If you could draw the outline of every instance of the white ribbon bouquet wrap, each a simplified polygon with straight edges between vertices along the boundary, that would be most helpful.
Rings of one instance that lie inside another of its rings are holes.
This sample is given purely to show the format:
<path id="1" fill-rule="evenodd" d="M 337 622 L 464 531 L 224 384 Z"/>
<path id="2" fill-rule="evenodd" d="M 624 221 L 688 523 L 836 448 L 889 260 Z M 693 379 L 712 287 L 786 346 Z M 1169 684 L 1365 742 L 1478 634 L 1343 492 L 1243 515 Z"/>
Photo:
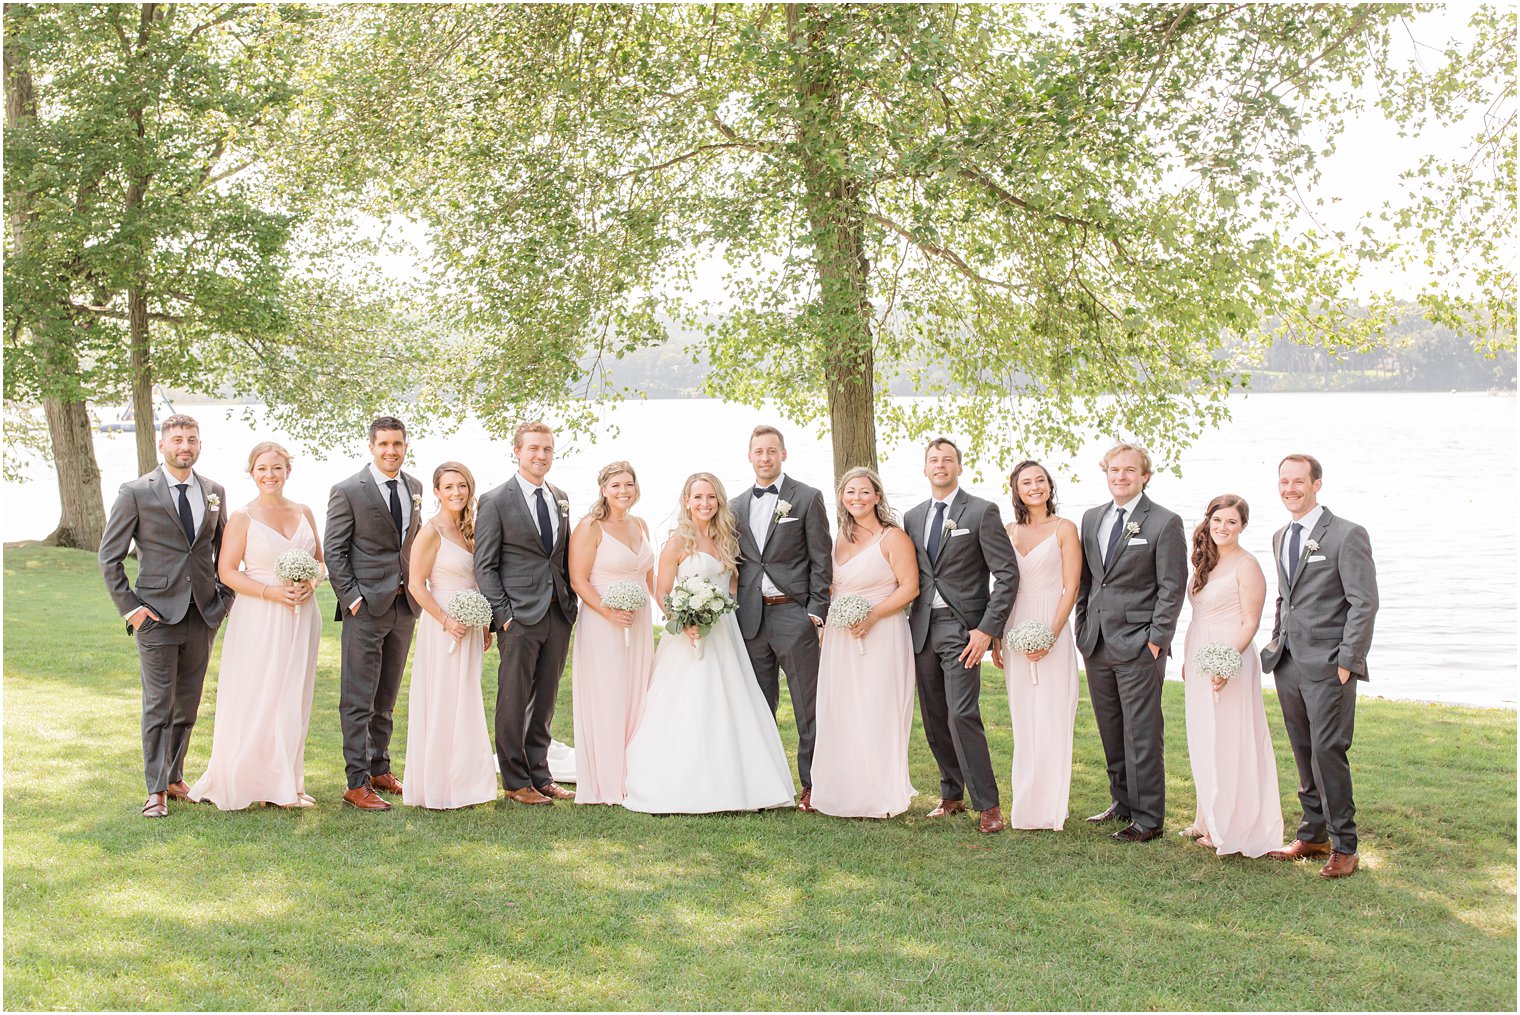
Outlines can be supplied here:
<path id="1" fill-rule="evenodd" d="M 274 563 L 274 573 L 278 578 L 288 581 L 293 585 L 317 579 L 321 573 L 321 566 L 312 555 L 303 549 L 294 548 L 279 554 Z M 292 608 L 297 617 L 300 613 L 300 606 L 295 604 Z"/>
<path id="2" fill-rule="evenodd" d="M 464 590 L 453 594 L 445 606 L 445 612 L 453 619 L 469 628 L 485 629 L 491 627 L 493 615 L 490 603 L 480 592 L 472 590 Z M 459 642 L 453 640 L 448 648 L 447 653 L 452 655 Z"/>
<path id="3" fill-rule="evenodd" d="M 866 620 L 872 608 L 872 604 L 866 597 L 856 594 L 846 594 L 831 601 L 827 619 L 829 626 L 847 630 Z M 864 655 L 863 639 L 857 638 L 856 641 L 859 654 Z"/>
<path id="4" fill-rule="evenodd" d="M 602 605 L 608 609 L 632 612 L 640 610 L 649 602 L 648 593 L 643 586 L 633 581 L 621 580 L 610 585 L 602 597 Z M 625 647 L 630 646 L 630 636 L 629 629 L 625 627 L 623 633 Z"/>
<path id="5" fill-rule="evenodd" d="M 1212 678 L 1232 679 L 1240 673 L 1242 668 L 1242 654 L 1228 643 L 1215 642 L 1204 645 L 1198 651 L 1195 658 L 1198 669 L 1206 676 Z M 1220 691 L 1213 690 L 1213 701 L 1217 704 L 1220 699 Z"/>
<path id="6" fill-rule="evenodd" d="M 709 633 L 714 623 L 725 614 L 732 612 L 737 608 L 737 601 L 711 581 L 699 576 L 691 576 L 676 582 L 671 591 L 663 600 L 662 607 L 667 619 L 665 630 L 671 634 L 677 634 L 692 626 L 698 627 L 699 638 L 693 647 L 695 659 L 703 658 L 703 640 Z"/>
<path id="7" fill-rule="evenodd" d="M 1007 634 L 1006 649 L 1023 654 L 1048 651 L 1053 645 L 1055 638 L 1049 625 L 1034 620 L 1022 622 L 1014 626 Z M 1032 683 L 1038 685 L 1037 664 L 1034 660 L 1028 660 L 1029 670 Z"/>

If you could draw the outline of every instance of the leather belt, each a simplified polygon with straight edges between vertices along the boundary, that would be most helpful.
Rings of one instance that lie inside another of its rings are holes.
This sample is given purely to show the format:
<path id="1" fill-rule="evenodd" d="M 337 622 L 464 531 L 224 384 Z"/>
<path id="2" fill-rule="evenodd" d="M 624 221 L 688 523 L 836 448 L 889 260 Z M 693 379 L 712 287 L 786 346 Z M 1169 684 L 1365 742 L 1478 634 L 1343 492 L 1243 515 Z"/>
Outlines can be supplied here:
<path id="1" fill-rule="evenodd" d="M 762 600 L 765 605 L 781 605 L 794 602 L 791 597 L 783 595 L 775 596 L 763 596 Z"/>

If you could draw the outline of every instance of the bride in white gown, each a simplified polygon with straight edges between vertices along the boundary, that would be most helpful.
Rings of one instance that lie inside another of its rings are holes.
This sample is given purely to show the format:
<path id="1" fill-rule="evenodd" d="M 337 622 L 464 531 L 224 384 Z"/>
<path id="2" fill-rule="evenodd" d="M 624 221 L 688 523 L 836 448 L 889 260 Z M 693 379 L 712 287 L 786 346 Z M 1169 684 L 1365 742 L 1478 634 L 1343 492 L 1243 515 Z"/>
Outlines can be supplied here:
<path id="1" fill-rule="evenodd" d="M 628 745 L 625 808 L 646 813 L 704 813 L 791 807 L 795 788 L 776 724 L 759 688 L 733 612 L 720 617 L 703 640 L 701 659 L 694 652 L 695 627 L 684 634 L 664 636 L 656 652 L 643 717 Z M 658 590 L 662 600 L 677 579 L 698 575 L 735 589 L 738 542 L 734 519 L 721 484 L 710 473 L 696 473 L 685 481 L 676 529 L 662 550 L 658 567 Z"/>

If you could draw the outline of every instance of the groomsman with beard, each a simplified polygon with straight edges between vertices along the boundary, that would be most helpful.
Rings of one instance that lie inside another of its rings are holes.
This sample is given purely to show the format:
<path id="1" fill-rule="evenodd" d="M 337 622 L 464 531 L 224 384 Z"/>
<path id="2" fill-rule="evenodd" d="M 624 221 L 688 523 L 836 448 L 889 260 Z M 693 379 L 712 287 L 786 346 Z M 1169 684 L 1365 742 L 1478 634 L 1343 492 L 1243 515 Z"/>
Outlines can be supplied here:
<path id="1" fill-rule="evenodd" d="M 1312 455 L 1294 454 L 1284 458 L 1279 465 L 1279 492 L 1291 522 L 1273 536 L 1273 549 L 1278 568 L 1278 590 L 1272 639 L 1261 653 L 1263 670 L 1274 673 L 1278 697 L 1298 770 L 1302 817 L 1293 844 L 1267 855 L 1273 859 L 1290 860 L 1327 856 L 1321 877 L 1336 878 L 1352 875 L 1359 867 L 1357 830 L 1348 755 L 1353 733 L 1357 682 L 1367 680 L 1367 658 L 1379 603 L 1374 562 L 1366 529 L 1333 514 L 1316 500 L 1322 484 L 1322 466 Z"/>
<path id="2" fill-rule="evenodd" d="M 1105 756 L 1111 796 L 1111 806 L 1087 822 L 1125 821 L 1113 838 L 1122 842 L 1143 842 L 1161 836 L 1165 804 L 1164 741 L 1162 683 L 1185 592 L 1188 570 L 1188 552 L 1180 516 L 1152 502 L 1144 492 L 1152 472 L 1149 454 L 1139 446 L 1120 443 L 1103 456 L 1102 464 L 1113 501 L 1086 511 L 1081 528 L 1084 563 L 1076 605 L 1077 644 L 1084 657 L 1089 690 Z"/>
<path id="3" fill-rule="evenodd" d="M 553 780 L 549 768 L 550 728 L 578 604 L 568 581 L 569 501 L 565 493 L 545 482 L 554 457 L 554 434 L 548 425 L 536 421 L 519 426 L 513 438 L 518 474 L 480 498 L 475 526 L 475 573 L 480 592 L 493 606 L 493 627 L 500 631 L 495 733 L 499 770 L 507 796 L 518 804 L 545 805 L 575 797 Z"/>
<path id="4" fill-rule="evenodd" d="M 811 813 L 811 764 L 814 750 L 818 670 L 820 659 L 819 631 L 827 615 L 832 574 L 832 541 L 823 499 L 818 490 L 783 474 L 782 467 L 787 458 L 783 437 L 777 428 L 760 424 L 751 434 L 748 456 L 756 479 L 751 491 L 732 500 L 739 534 L 738 621 L 757 681 L 774 716 L 779 706 L 780 671 L 785 670 L 798 733 L 798 775 L 803 788 L 797 809 Z"/>
<path id="5" fill-rule="evenodd" d="M 940 801 L 927 817 L 936 818 L 965 812 L 964 796 L 969 789 L 972 807 L 980 812 L 978 830 L 991 835 L 1006 828 L 980 711 L 981 660 L 993 643 L 1002 636 L 1018 587 L 1017 559 L 996 505 L 960 489 L 961 459 L 957 445 L 942 436 L 930 441 L 926 449 L 924 473 L 931 486 L 931 498 L 909 510 L 902 525 L 917 549 L 921 588 L 910 617 L 920 709 L 927 740 L 941 772 Z"/>
<path id="6" fill-rule="evenodd" d="M 392 772 L 389 751 L 395 705 L 419 610 L 407 587 L 411 549 L 421 525 L 421 481 L 401 471 L 407 448 L 404 423 L 391 415 L 373 420 L 368 434 L 373 463 L 332 487 L 323 542 L 329 577 L 337 597 L 335 619 L 341 622 L 340 716 L 347 781 L 344 803 L 365 811 L 384 811 L 392 806 L 375 791 L 401 796 L 403 788 Z"/>
<path id="7" fill-rule="evenodd" d="M 159 469 L 122 486 L 99 547 L 98 560 L 108 590 L 138 646 L 142 692 L 142 739 L 147 797 L 141 812 L 146 819 L 166 817 L 168 799 L 188 800 L 189 787 L 183 780 L 183 766 L 198 709 L 212 642 L 235 594 L 216 578 L 225 519 L 223 487 L 192 471 L 201 450 L 198 422 L 178 413 L 163 421 L 158 446 L 164 462 Z M 123 562 L 134 542 L 139 564 L 135 583 L 128 582 Z"/>

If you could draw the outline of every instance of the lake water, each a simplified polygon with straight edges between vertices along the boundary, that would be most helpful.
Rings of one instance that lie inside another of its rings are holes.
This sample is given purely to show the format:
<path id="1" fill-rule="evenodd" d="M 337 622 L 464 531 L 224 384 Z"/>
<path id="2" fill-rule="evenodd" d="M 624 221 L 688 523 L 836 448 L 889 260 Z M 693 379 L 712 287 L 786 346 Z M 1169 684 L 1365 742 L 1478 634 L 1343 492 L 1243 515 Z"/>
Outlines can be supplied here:
<path id="1" fill-rule="evenodd" d="M 1472 393 L 1356 393 L 1352 394 L 1256 394 L 1232 399 L 1232 421 L 1205 436 L 1182 457 L 1182 475 L 1156 474 L 1148 490 L 1153 499 L 1181 514 L 1190 534 L 1211 496 L 1228 491 L 1247 498 L 1253 516 L 1241 542 L 1261 560 L 1269 579 L 1265 640 L 1276 593 L 1270 534 L 1287 520 L 1276 495 L 1275 466 L 1285 452 L 1315 453 L 1326 469 L 1321 502 L 1368 529 L 1377 563 L 1381 602 L 1365 692 L 1385 697 L 1515 707 L 1517 669 L 1517 399 Z M 759 421 L 776 422 L 788 436 L 787 472 L 817 487 L 831 486 L 832 454 L 827 438 L 788 424 L 777 415 L 712 400 L 629 402 L 607 410 L 608 436 L 563 447 L 550 479 L 567 491 L 578 517 L 595 495 L 595 472 L 608 461 L 624 457 L 637 467 L 644 498 L 637 509 L 661 538 L 671 525 L 680 485 L 692 471 L 711 470 L 737 491 L 752 480 L 745 457 L 747 433 Z M 226 485 L 233 505 L 253 497 L 245 472 L 247 451 L 257 440 L 280 439 L 297 455 L 287 494 L 323 512 L 330 484 L 367 462 L 364 435 L 356 437 L 349 456 L 320 460 L 302 451 L 298 437 L 242 421 L 243 409 L 181 403 L 176 407 L 200 419 L 204 448 L 198 469 Z M 415 437 L 410 468 L 428 484 L 433 466 L 452 457 L 472 468 L 483 491 L 511 478 L 511 443 L 490 438 L 472 421 L 450 437 Z M 42 539 L 57 522 L 57 490 L 52 474 L 37 465 L 32 481 L 5 487 L 4 540 Z M 1057 472 L 1060 513 L 1073 519 L 1107 497 L 1097 461 L 1108 441 L 1093 441 L 1075 460 L 1046 459 Z M 927 496 L 918 443 L 884 446 L 883 477 L 890 503 L 901 512 Z M 119 484 L 137 475 L 132 435 L 96 436 L 108 510 Z M 965 476 L 966 488 L 1008 507 L 1006 475 Z M 1076 469 L 1077 482 L 1059 477 Z"/>

